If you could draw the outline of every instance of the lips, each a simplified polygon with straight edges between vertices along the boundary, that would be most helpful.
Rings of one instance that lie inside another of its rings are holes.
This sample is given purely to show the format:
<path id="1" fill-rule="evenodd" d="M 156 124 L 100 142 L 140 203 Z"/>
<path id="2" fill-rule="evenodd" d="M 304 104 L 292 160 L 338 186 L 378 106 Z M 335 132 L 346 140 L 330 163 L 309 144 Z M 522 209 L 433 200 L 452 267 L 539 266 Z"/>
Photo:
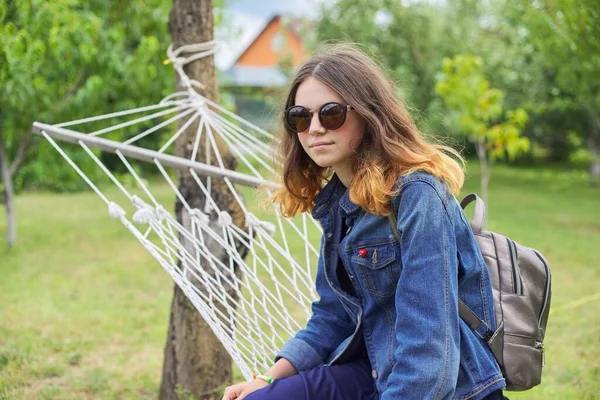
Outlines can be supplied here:
<path id="1" fill-rule="evenodd" d="M 318 143 L 314 143 L 308 146 L 311 148 L 314 148 L 325 147 L 325 146 L 333 144 L 333 142 L 316 142 Z"/>

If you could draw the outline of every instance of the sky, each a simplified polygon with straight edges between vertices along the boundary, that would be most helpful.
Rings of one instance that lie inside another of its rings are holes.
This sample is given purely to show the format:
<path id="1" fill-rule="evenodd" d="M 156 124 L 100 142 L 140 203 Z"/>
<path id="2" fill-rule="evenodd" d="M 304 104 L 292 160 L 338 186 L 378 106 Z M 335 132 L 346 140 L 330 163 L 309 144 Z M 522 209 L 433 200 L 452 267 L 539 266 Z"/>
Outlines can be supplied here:
<path id="1" fill-rule="evenodd" d="M 322 0 L 296 0 L 292 1 L 272 0 L 225 0 L 227 11 L 226 15 L 227 23 L 217 29 L 216 36 L 220 40 L 221 44 L 215 60 L 217 66 L 221 69 L 227 69 L 262 30 L 270 18 L 277 14 L 310 18 L 316 18 Z M 230 32 L 240 32 L 234 35 Z"/>

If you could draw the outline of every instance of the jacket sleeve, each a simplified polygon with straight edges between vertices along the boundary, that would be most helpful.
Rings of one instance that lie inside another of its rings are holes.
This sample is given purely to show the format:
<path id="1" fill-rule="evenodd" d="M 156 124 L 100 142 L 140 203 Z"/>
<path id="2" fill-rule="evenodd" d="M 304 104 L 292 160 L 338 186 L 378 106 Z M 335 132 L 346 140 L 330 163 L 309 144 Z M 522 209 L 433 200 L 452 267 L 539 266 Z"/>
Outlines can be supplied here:
<path id="1" fill-rule="evenodd" d="M 310 369 L 323 364 L 328 357 L 345 339 L 353 334 L 355 326 L 330 286 L 326 280 L 323 261 L 323 238 L 322 238 L 316 278 L 316 288 L 319 299 L 312 303 L 312 315 L 308 322 L 306 327 L 298 332 L 295 337 L 287 341 L 282 349 L 275 357 L 275 361 L 281 358 L 286 358 L 299 371 Z"/>
<path id="2" fill-rule="evenodd" d="M 395 334 L 398 345 L 395 351 L 395 363 L 389 378 L 387 388 L 382 394 L 381 400 L 404 399 L 448 399 L 452 397 L 456 385 L 459 369 L 460 346 L 459 317 L 457 300 L 458 282 L 458 264 L 456 242 L 453 228 L 443 202 L 435 188 L 425 181 L 413 181 L 403 187 L 399 196 L 397 227 L 400 234 L 401 259 L 402 269 L 395 294 L 396 312 Z"/>

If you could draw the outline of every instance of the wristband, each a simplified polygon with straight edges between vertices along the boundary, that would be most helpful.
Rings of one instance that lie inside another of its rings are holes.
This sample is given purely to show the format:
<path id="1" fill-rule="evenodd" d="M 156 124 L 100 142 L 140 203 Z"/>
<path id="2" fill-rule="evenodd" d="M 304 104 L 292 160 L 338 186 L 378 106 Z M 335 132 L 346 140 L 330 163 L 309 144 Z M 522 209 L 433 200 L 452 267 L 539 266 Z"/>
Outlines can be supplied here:
<path id="1" fill-rule="evenodd" d="M 270 384 L 274 381 L 273 380 L 271 377 L 265 375 L 259 374 L 253 374 L 253 379 L 260 379 L 265 381 Z"/>

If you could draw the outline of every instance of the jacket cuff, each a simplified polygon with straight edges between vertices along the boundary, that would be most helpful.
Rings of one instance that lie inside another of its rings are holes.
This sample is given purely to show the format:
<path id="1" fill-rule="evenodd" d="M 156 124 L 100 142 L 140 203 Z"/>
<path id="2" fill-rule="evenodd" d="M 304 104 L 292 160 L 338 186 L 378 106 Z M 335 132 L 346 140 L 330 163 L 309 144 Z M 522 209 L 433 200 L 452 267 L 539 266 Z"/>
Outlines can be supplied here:
<path id="1" fill-rule="evenodd" d="M 295 368 L 298 372 L 307 370 L 315 367 L 324 364 L 323 360 L 315 350 L 307 343 L 297 338 L 292 338 L 286 342 L 280 352 L 275 357 L 275 363 L 281 358 L 287 359 Z"/>

